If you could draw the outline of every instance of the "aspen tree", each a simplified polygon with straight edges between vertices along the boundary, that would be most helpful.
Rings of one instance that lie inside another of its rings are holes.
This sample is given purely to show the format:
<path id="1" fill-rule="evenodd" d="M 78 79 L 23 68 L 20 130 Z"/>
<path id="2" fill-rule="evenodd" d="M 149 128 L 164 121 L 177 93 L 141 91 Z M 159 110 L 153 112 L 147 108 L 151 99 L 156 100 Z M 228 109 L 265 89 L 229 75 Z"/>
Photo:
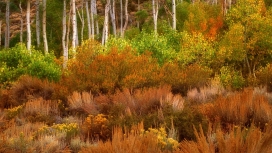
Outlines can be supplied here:
<path id="1" fill-rule="evenodd" d="M 43 0 L 43 9 L 42 22 L 43 26 L 42 24 L 43 37 L 44 47 L 44 51 L 47 55 L 48 51 L 48 45 L 46 31 L 46 0 Z"/>
<path id="2" fill-rule="evenodd" d="M 6 23 L 5 38 L 5 48 L 9 48 L 10 33 L 10 22 L 9 18 L 10 14 L 10 0 L 6 0 Z"/>
<path id="3" fill-rule="evenodd" d="M 37 40 L 37 45 L 39 48 L 40 44 L 40 0 L 36 0 L 36 4 L 35 2 L 36 8 L 36 40 L 37 38 L 36 42 Z"/>
<path id="4" fill-rule="evenodd" d="M 31 27 L 30 23 L 31 25 L 30 20 L 30 0 L 27 0 L 27 10 L 26 17 L 27 31 L 27 50 L 29 50 L 30 52 L 31 48 Z"/>

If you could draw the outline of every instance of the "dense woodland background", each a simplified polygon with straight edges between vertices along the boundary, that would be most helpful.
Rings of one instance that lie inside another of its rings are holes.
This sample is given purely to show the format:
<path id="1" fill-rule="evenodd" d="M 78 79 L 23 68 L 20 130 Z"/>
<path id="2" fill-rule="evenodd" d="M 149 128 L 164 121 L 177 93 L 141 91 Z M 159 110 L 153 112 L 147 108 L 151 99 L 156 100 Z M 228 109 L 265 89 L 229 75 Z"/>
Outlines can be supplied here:
<path id="1" fill-rule="evenodd" d="M 157 0 L 148 1 L 138 0 L 106 0 L 100 1 L 88 0 L 0 0 L 0 146 L 0 152 L 148 152 L 152 153 L 165 152 L 185 153 L 212 152 L 253 152 L 271 153 L 272 148 L 272 63 L 272 0 L 209 0 L 205 1 Z"/>

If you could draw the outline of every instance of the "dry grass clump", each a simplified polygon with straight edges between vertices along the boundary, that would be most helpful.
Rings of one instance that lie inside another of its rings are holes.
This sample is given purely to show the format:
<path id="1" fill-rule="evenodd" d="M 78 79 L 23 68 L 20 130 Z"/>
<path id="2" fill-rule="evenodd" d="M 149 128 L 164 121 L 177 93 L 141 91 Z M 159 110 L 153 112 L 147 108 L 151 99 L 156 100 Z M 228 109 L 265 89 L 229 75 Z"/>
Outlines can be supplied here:
<path id="1" fill-rule="evenodd" d="M 41 97 L 46 100 L 49 100 L 51 97 L 54 91 L 49 82 L 46 80 L 43 81 L 37 78 L 32 77 L 28 76 L 23 76 L 14 84 L 9 92 L 10 98 L 9 105 L 12 106 L 17 106 L 22 104 L 30 100 L 36 99 Z"/>
<path id="2" fill-rule="evenodd" d="M 152 111 L 156 111 L 161 107 L 168 105 L 172 106 L 173 109 L 178 110 L 182 110 L 184 106 L 184 99 L 179 95 L 173 95 L 171 91 L 171 87 L 169 86 L 162 86 L 160 87 L 144 89 L 139 89 L 135 90 L 132 94 L 128 89 L 124 89 L 121 93 L 120 91 L 113 95 L 112 97 L 113 103 L 120 103 L 129 108 L 129 109 L 132 113 L 141 114 L 148 114 L 148 112 Z"/>
<path id="3" fill-rule="evenodd" d="M 94 97 L 90 91 L 90 93 L 86 92 L 82 92 L 81 94 L 77 92 L 73 92 L 73 94 L 72 95 L 68 97 L 68 103 L 69 107 L 71 110 L 87 112 L 85 113 L 90 114 L 97 114 L 98 112 L 96 104 L 94 100 Z"/>
<path id="4" fill-rule="evenodd" d="M 38 99 L 28 101 L 25 105 L 24 112 L 25 115 L 32 114 L 38 114 L 46 116 L 49 115 L 58 115 L 59 113 L 58 107 L 58 103 L 54 101 L 50 101 L 40 98 Z"/>
<path id="5" fill-rule="evenodd" d="M 180 143 L 180 150 L 174 152 L 177 153 L 216 153 L 214 152 L 223 153 L 230 153 L 228 152 L 235 153 L 270 153 L 272 149 L 272 130 L 271 125 L 266 124 L 266 129 L 263 133 L 260 128 L 258 128 L 253 125 L 248 129 L 235 126 L 227 133 L 226 133 L 219 128 L 214 133 L 210 130 L 206 137 L 201 127 L 199 134 L 196 129 L 194 129 L 197 140 L 196 142 L 192 141 L 187 141 L 185 140 Z"/>
<path id="6" fill-rule="evenodd" d="M 141 131 L 143 128 L 143 124 L 139 124 L 138 126 L 133 128 L 133 130 L 129 131 L 126 130 L 124 134 L 122 128 L 114 128 L 113 133 L 112 139 L 110 142 L 110 140 L 106 142 L 99 141 L 98 143 L 91 145 L 93 146 L 86 147 L 81 149 L 80 153 L 132 153 L 160 153 L 162 152 L 159 145 L 158 144 L 156 136 L 151 133 L 149 134 L 144 135 L 140 135 Z"/>
<path id="7" fill-rule="evenodd" d="M 248 126 L 253 120 L 257 125 L 263 126 L 262 127 L 267 123 L 271 121 L 272 117 L 272 111 L 271 106 L 268 102 L 266 97 L 264 95 L 254 94 L 252 89 L 245 89 L 244 91 L 230 95 L 226 97 L 221 96 L 213 103 L 214 107 L 206 107 L 209 109 L 207 114 L 209 118 L 213 121 L 214 121 L 215 117 L 219 119 L 221 123 L 240 125 L 244 125 Z"/>
<path id="8" fill-rule="evenodd" d="M 200 87 L 199 89 L 195 88 L 188 90 L 187 95 L 187 99 L 192 102 L 199 102 L 203 103 L 206 102 L 211 101 L 218 97 L 218 96 L 223 94 L 227 92 L 225 91 L 224 87 L 221 84 L 219 79 L 217 78 L 215 78 L 211 80 L 209 85 L 207 86 Z"/>

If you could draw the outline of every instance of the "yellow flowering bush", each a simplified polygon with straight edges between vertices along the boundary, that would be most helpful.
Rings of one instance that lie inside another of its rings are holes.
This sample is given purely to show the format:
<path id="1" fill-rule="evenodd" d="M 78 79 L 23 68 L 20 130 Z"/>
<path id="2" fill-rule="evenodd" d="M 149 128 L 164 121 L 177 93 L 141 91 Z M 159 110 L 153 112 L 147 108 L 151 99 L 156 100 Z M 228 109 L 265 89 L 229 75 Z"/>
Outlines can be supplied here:
<path id="1" fill-rule="evenodd" d="M 64 123 L 62 124 L 54 124 L 54 125 L 50 127 L 46 125 L 40 128 L 35 134 L 35 136 L 46 134 L 48 135 L 57 133 L 64 133 L 66 134 L 66 138 L 70 138 L 78 133 L 79 129 L 79 127 L 77 123 Z"/>
<path id="2" fill-rule="evenodd" d="M 84 122 L 82 128 L 83 132 L 87 135 L 93 138 L 106 139 L 110 136 L 111 132 L 111 131 L 108 126 L 109 122 L 106 115 L 102 114 L 97 114 L 99 115 L 89 115 Z"/>
<path id="3" fill-rule="evenodd" d="M 19 105 L 19 106 L 8 109 L 5 109 L 6 113 L 7 113 L 7 117 L 10 119 L 11 119 L 18 115 L 22 109 L 23 109 L 24 105 Z"/>
<path id="4" fill-rule="evenodd" d="M 172 150 L 177 149 L 178 145 L 179 145 L 178 141 L 173 138 L 169 137 L 168 136 L 166 131 L 164 127 L 162 127 L 158 129 L 153 128 L 149 128 L 147 131 L 141 130 L 141 136 L 149 134 L 154 135 L 156 136 L 158 143 L 161 148 L 161 149 L 166 150 Z"/>

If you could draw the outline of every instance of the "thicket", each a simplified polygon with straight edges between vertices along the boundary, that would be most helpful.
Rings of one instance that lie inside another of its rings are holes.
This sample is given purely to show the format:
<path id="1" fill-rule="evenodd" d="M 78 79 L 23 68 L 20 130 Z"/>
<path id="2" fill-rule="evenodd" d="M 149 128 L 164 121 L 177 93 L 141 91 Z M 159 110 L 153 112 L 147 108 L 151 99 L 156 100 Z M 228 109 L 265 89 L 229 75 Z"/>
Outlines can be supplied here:
<path id="1" fill-rule="evenodd" d="M 223 152 L 227 151 L 238 152 L 271 152 L 272 130 L 272 118 L 271 72 L 271 8 L 265 8 L 263 1 L 241 0 L 229 10 L 224 18 L 218 6 L 212 6 L 198 1 L 193 5 L 186 3 L 180 5 L 186 10 L 179 10 L 185 18 L 178 21 L 180 31 L 173 31 L 170 27 L 165 25 L 166 21 L 160 21 L 157 36 L 152 32 L 144 12 L 137 13 L 142 23 L 141 30 L 133 29 L 128 30 L 124 39 L 110 37 L 105 47 L 95 40 L 84 41 L 76 50 L 76 54 L 68 60 L 66 69 L 62 69 L 62 58 L 58 59 L 52 54 L 43 54 L 37 50 L 28 51 L 23 44 L 19 44 L 14 47 L 0 51 L 0 152 L 108 152 Z"/>

